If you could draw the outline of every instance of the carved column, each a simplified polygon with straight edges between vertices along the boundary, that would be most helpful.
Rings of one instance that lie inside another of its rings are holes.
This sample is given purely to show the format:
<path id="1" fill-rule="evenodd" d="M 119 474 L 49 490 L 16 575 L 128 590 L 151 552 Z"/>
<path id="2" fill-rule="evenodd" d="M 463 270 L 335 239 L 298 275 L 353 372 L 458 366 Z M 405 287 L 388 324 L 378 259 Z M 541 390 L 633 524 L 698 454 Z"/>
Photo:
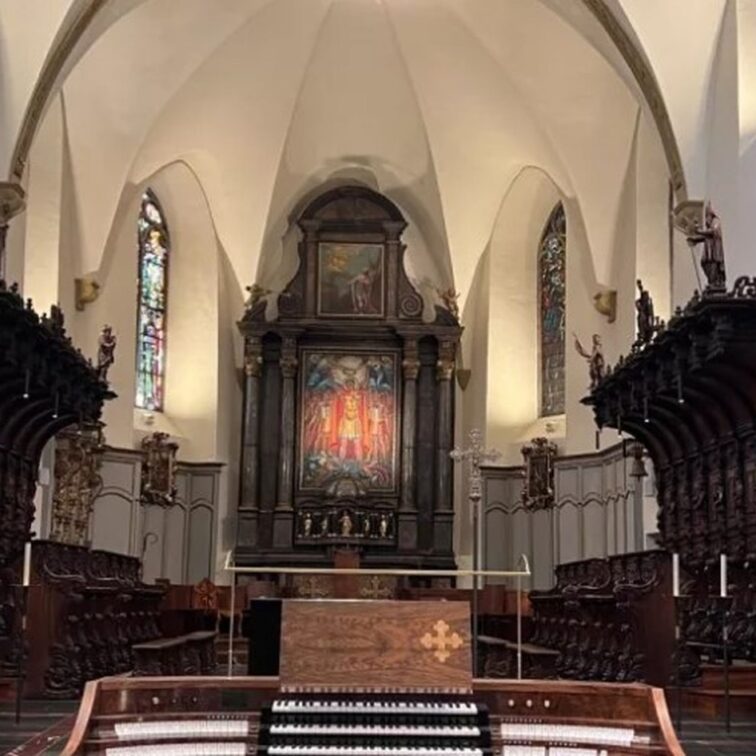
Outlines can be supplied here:
<path id="1" fill-rule="evenodd" d="M 9 220 L 23 210 L 25 206 L 25 197 L 24 192 L 20 185 L 10 182 L 0 182 L 0 278 L 5 278 L 6 272 L 6 242 Z"/>
<path id="2" fill-rule="evenodd" d="M 417 380 L 420 368 L 420 363 L 418 351 L 418 343 L 416 338 L 405 338 L 404 351 L 402 366 L 404 382 L 404 400 L 402 424 L 402 475 L 401 510 L 415 510 L 415 479 L 416 475 L 415 462 L 416 415 L 417 395 Z"/>
<path id="3" fill-rule="evenodd" d="M 260 380 L 262 373 L 262 341 L 259 336 L 246 338 L 244 365 L 245 381 L 242 462 L 242 483 L 241 504 L 243 508 L 257 509 L 259 505 L 258 499 L 259 481 L 259 422 Z"/>
<path id="4" fill-rule="evenodd" d="M 384 223 L 384 227 L 386 234 L 385 246 L 386 254 L 386 272 L 387 280 L 392 281 L 399 281 L 399 258 L 400 236 L 407 224 L 402 221 L 388 221 Z M 387 290 L 386 311 L 389 316 L 394 317 L 398 316 L 397 303 L 397 292 L 398 286 L 389 286 Z"/>
<path id="5" fill-rule="evenodd" d="M 417 337 L 405 335 L 402 366 L 403 372 L 402 453 L 401 463 L 402 477 L 398 517 L 397 540 L 399 551 L 408 552 L 415 552 L 417 548 L 418 534 L 417 488 L 416 484 L 417 476 L 416 453 L 417 380 L 420 369 Z"/>
<path id="6" fill-rule="evenodd" d="M 438 385 L 437 446 L 436 485 L 435 507 L 436 511 L 448 511 L 452 510 L 451 467 L 450 453 L 453 443 L 453 435 L 452 414 L 453 401 L 452 384 L 455 362 L 456 342 L 451 340 L 442 340 L 439 344 L 439 350 L 436 368 L 436 377 Z"/>
<path id="7" fill-rule="evenodd" d="M 317 311 L 317 300 L 316 279 L 318 263 L 318 235 L 321 224 L 320 220 L 310 219 L 302 219 L 299 224 L 304 234 L 304 240 L 305 252 L 304 259 L 311 262 L 306 266 L 305 301 L 305 315 L 310 316 L 315 316 Z"/>
<path id="8" fill-rule="evenodd" d="M 292 336 L 284 336 L 283 341 L 280 362 L 282 378 L 281 413 L 281 451 L 278 474 L 278 488 L 277 509 L 290 509 L 292 505 L 294 462 L 295 424 L 295 381 L 298 362 L 296 354 L 297 339 Z"/>

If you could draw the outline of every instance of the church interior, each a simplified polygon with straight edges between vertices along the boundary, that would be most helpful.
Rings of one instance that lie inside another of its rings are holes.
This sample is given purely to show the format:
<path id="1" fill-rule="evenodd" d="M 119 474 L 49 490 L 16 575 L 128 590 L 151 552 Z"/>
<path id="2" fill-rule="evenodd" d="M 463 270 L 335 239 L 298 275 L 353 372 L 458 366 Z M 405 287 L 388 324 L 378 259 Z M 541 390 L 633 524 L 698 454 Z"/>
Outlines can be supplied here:
<path id="1" fill-rule="evenodd" d="M 756 753 L 756 263 L 750 222 L 756 203 L 756 0 L 0 0 L 0 751 L 12 754 L 355 756 L 735 756 Z"/>

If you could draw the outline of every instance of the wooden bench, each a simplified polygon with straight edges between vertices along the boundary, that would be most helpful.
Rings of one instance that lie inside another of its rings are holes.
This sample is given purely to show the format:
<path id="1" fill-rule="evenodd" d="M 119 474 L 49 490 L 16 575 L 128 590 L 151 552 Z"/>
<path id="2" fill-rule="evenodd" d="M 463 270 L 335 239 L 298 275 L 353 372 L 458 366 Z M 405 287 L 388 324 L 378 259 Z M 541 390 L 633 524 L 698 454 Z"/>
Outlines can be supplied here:
<path id="1" fill-rule="evenodd" d="M 517 643 L 509 640 L 487 635 L 478 635 L 478 659 L 479 675 L 483 677 L 504 678 L 513 678 L 517 676 Z M 559 651 L 528 643 L 523 643 L 521 647 L 522 651 L 522 677 L 538 679 L 555 679 L 557 675 L 557 660 L 559 656 Z"/>
<path id="2" fill-rule="evenodd" d="M 161 638 L 151 641 L 132 645 L 135 676 L 185 676 L 212 675 L 216 671 L 215 648 L 216 631 L 198 631 L 173 638 Z"/>

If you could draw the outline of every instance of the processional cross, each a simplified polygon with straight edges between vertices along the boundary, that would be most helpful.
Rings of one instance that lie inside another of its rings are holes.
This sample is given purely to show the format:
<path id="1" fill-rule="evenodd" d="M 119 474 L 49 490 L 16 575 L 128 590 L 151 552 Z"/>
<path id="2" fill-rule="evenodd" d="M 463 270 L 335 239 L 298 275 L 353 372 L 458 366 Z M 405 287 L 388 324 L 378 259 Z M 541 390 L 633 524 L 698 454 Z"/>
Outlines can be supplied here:
<path id="1" fill-rule="evenodd" d="M 461 463 L 468 459 L 470 463 L 470 472 L 468 482 L 468 498 L 472 507 L 473 530 L 473 605 L 472 609 L 473 617 L 473 674 L 478 675 L 477 664 L 477 624 L 479 552 L 479 505 L 482 498 L 482 477 L 480 468 L 483 463 L 495 460 L 501 456 L 500 452 L 494 449 L 488 450 L 484 449 L 481 430 L 473 429 L 469 433 L 469 447 L 463 448 L 456 447 L 449 455 L 455 462 Z"/>
<path id="2" fill-rule="evenodd" d="M 470 461 L 471 468 L 468 484 L 468 497 L 474 506 L 482 499 L 482 479 L 480 468 L 484 462 L 497 460 L 502 454 L 496 449 L 484 450 L 481 430 L 473 429 L 469 433 L 470 446 L 463 449 L 456 447 L 449 455 L 456 462 Z"/>

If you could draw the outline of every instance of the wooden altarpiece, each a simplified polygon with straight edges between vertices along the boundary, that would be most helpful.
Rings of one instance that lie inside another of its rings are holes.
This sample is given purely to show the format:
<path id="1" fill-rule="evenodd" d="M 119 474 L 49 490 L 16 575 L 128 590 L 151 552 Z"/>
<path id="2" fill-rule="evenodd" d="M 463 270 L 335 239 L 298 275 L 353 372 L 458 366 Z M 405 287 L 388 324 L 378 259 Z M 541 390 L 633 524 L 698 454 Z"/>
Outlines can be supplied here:
<path id="1" fill-rule="evenodd" d="M 461 330 L 455 313 L 437 305 L 433 322 L 423 322 L 423 302 L 404 271 L 402 234 L 407 224 L 398 208 L 385 197 L 364 187 L 349 186 L 327 191 L 311 202 L 296 220 L 301 233 L 298 272 L 278 298 L 277 318 L 266 321 L 266 301 L 251 299 L 239 326 L 245 342 L 245 382 L 241 474 L 236 560 L 240 564 L 330 564 L 335 547 L 359 549 L 362 565 L 433 567 L 449 567 L 454 564 L 452 548 L 453 510 L 450 452 L 453 445 L 454 377 L 455 356 Z"/>

